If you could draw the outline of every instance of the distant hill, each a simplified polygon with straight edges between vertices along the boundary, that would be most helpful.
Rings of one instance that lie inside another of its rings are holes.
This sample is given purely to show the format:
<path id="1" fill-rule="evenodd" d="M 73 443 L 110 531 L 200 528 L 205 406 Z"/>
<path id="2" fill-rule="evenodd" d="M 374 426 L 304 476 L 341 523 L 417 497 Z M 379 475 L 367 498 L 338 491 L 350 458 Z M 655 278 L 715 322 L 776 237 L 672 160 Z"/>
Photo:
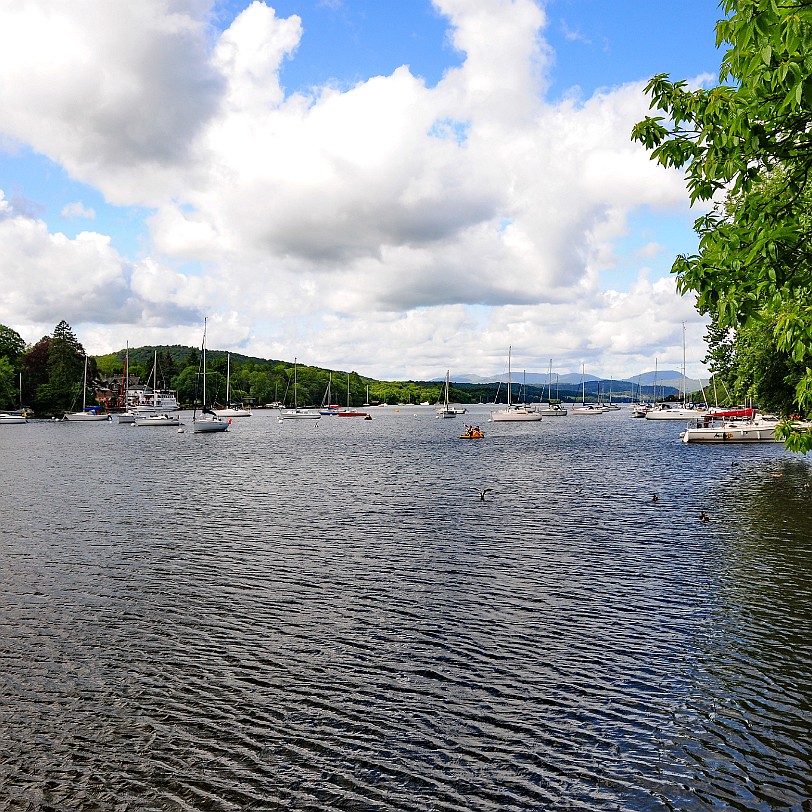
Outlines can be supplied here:
<path id="1" fill-rule="evenodd" d="M 625 379 L 608 379 L 588 374 L 582 377 L 580 373 L 570 373 L 559 375 L 552 373 L 552 385 L 581 385 L 582 380 L 588 384 L 592 382 L 602 382 L 606 391 L 611 384 L 616 391 L 639 386 L 653 386 L 671 388 L 681 391 L 684 379 L 687 391 L 699 390 L 701 384 L 699 380 L 685 377 L 677 370 L 662 370 L 641 373 Z M 503 375 L 481 376 L 473 374 L 452 375 L 452 382 L 478 384 L 507 383 L 507 373 Z M 512 374 L 513 383 L 519 385 L 525 382 L 529 385 L 538 386 L 548 386 L 549 373 L 526 373 Z M 445 377 L 430 379 L 434 382 L 441 382 Z"/>

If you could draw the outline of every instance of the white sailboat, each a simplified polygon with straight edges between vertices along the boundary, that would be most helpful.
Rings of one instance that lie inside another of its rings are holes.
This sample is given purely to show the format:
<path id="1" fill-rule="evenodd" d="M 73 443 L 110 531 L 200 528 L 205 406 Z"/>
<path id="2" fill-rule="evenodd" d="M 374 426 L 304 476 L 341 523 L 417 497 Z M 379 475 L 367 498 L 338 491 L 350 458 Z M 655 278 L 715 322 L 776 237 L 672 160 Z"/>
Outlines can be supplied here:
<path id="1" fill-rule="evenodd" d="M 202 349 L 202 409 L 200 415 L 198 415 L 197 408 L 197 396 L 195 399 L 192 423 L 192 429 L 194 433 L 203 433 L 222 432 L 227 430 L 231 423 L 231 419 L 226 421 L 217 415 L 210 409 L 206 407 L 206 328 L 207 320 L 204 319 L 204 331 Z"/>
<path id="2" fill-rule="evenodd" d="M 544 417 L 561 417 L 567 415 L 567 409 L 563 407 L 559 401 L 553 402 L 551 389 L 552 369 L 552 358 L 550 362 L 548 374 L 548 392 L 547 407 L 538 409 L 539 413 Z"/>
<path id="3" fill-rule="evenodd" d="M 572 415 L 590 415 L 603 414 L 606 410 L 601 406 L 593 404 L 587 404 L 585 400 L 585 365 L 582 363 L 582 406 L 572 408 Z"/>
<path id="4" fill-rule="evenodd" d="M 450 374 L 450 370 L 447 370 L 444 389 L 444 403 L 436 411 L 436 416 L 441 419 L 450 418 L 454 418 L 457 414 L 456 410 L 451 408 L 449 402 Z"/>
<path id="5" fill-rule="evenodd" d="M 87 382 L 87 374 L 88 358 L 85 353 L 84 364 L 84 369 L 82 391 L 82 412 L 76 412 L 64 413 L 63 420 L 74 422 L 91 422 L 112 421 L 112 416 L 107 414 L 103 413 L 98 405 L 88 407 L 86 404 Z"/>
<path id="6" fill-rule="evenodd" d="M 493 422 L 536 422 L 542 420 L 542 413 L 522 406 L 513 406 L 511 402 L 512 379 L 511 376 L 511 361 L 512 347 L 509 346 L 508 367 L 507 408 L 500 410 L 491 412 L 490 419 Z"/>
<path id="7" fill-rule="evenodd" d="M 227 355 L 227 370 L 226 393 L 226 404 L 225 408 L 215 409 L 213 410 L 216 415 L 220 417 L 252 417 L 252 412 L 248 409 L 244 408 L 241 403 L 236 404 L 232 404 L 230 400 L 230 352 Z"/>
<path id="8" fill-rule="evenodd" d="M 121 424 L 133 424 L 135 421 L 135 412 L 129 409 L 130 398 L 129 395 L 129 347 L 127 342 L 126 346 L 123 376 L 121 386 L 123 390 L 123 398 L 121 392 L 119 398 L 119 405 L 121 410 L 118 415 L 118 422 Z"/>
<path id="9" fill-rule="evenodd" d="M 285 409 L 280 412 L 279 420 L 300 419 L 320 419 L 321 415 L 317 410 L 312 409 L 298 408 L 298 402 L 297 387 L 298 383 L 297 378 L 297 360 L 295 357 L 294 362 L 294 407 L 291 409 Z"/>
<path id="10" fill-rule="evenodd" d="M 645 414 L 645 420 L 694 420 L 705 416 L 707 412 L 687 404 L 685 344 L 685 325 L 683 322 L 683 356 L 681 389 L 681 403 L 655 403 L 654 407 Z"/>
<path id="11" fill-rule="evenodd" d="M 335 416 L 339 413 L 339 409 L 337 405 L 332 403 L 332 372 L 329 372 L 328 384 L 324 395 L 320 412 L 321 416 Z"/>
<path id="12" fill-rule="evenodd" d="M 360 411 L 351 407 L 351 392 L 350 388 L 351 378 L 351 373 L 347 373 L 347 403 L 346 408 L 340 409 L 337 413 L 338 416 L 343 417 L 361 417 L 366 418 L 369 414 L 364 411 Z"/>

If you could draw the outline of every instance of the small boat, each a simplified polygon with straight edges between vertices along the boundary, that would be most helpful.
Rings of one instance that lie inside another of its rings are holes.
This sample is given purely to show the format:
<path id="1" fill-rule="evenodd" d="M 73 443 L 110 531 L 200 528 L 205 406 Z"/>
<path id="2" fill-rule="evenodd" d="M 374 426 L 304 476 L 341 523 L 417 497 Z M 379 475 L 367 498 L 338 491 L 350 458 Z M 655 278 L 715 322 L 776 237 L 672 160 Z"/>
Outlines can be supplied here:
<path id="1" fill-rule="evenodd" d="M 63 420 L 74 422 L 93 422 L 112 421 L 112 415 L 107 414 L 102 411 L 101 407 L 97 405 L 91 406 L 86 406 L 87 382 L 87 371 L 88 359 L 85 353 L 82 392 L 83 405 L 82 411 L 76 412 L 64 413 Z"/>
<path id="2" fill-rule="evenodd" d="M 13 413 L 0 413 L 0 425 L 9 424 L 18 424 L 27 423 L 28 421 L 25 414 Z"/>
<path id="3" fill-rule="evenodd" d="M 592 404 L 584 404 L 581 406 L 572 408 L 571 411 L 573 415 L 588 415 L 603 414 L 608 411 L 606 408 L 600 405 Z"/>
<path id="4" fill-rule="evenodd" d="M 236 403 L 232 404 L 230 400 L 230 353 L 227 353 L 227 360 L 226 395 L 226 406 L 223 408 L 213 409 L 214 414 L 220 417 L 252 417 L 251 411 L 243 407 L 242 403 Z"/>
<path id="5" fill-rule="evenodd" d="M 162 414 L 140 415 L 135 416 L 134 421 L 134 425 L 139 427 L 158 426 L 174 426 L 176 427 L 181 425 L 180 418 L 175 415 L 171 415 L 167 413 L 160 413 Z"/>
<path id="6" fill-rule="evenodd" d="M 332 383 L 332 373 L 329 373 L 328 384 L 323 398 L 322 405 L 319 411 L 320 415 L 325 416 L 334 416 L 338 415 L 340 407 L 336 404 L 331 403 L 332 397 L 331 389 Z"/>
<path id="7" fill-rule="evenodd" d="M 463 434 L 459 435 L 459 439 L 480 439 L 484 438 L 484 434 L 478 427 L 474 427 L 468 431 Z"/>
<path id="8" fill-rule="evenodd" d="M 344 417 L 366 417 L 368 412 L 355 410 L 351 407 L 350 382 L 350 375 L 348 372 L 347 379 L 347 404 L 346 408 L 338 410 L 337 416 Z"/>
<path id="9" fill-rule="evenodd" d="M 204 327 L 201 368 L 202 372 L 202 408 L 199 417 L 197 410 L 197 397 L 195 392 L 195 398 L 192 422 L 192 432 L 197 433 L 206 433 L 223 432 L 227 430 L 231 424 L 231 417 L 226 421 L 205 406 L 206 400 L 206 322 L 204 318 Z"/>
<path id="10" fill-rule="evenodd" d="M 602 414 L 607 411 L 602 405 L 594 404 L 587 404 L 585 400 L 585 367 L 582 363 L 582 405 L 571 409 L 572 415 L 591 415 Z"/>
<path id="11" fill-rule="evenodd" d="M 291 409 L 285 409 L 279 412 L 279 420 L 288 420 L 293 419 L 297 420 L 304 419 L 320 419 L 321 415 L 317 410 L 299 408 L 297 404 L 297 386 L 298 382 L 297 375 L 297 361 L 295 357 L 294 362 L 294 407 Z"/>
<path id="12" fill-rule="evenodd" d="M 568 410 L 559 403 L 548 403 L 547 408 L 538 408 L 536 412 L 540 413 L 543 417 L 562 417 L 567 415 Z"/>
<path id="13" fill-rule="evenodd" d="M 450 371 L 447 370 L 444 389 L 444 402 L 436 411 L 436 416 L 441 419 L 452 418 L 456 417 L 458 413 L 455 409 L 451 408 L 449 402 L 450 375 Z"/>

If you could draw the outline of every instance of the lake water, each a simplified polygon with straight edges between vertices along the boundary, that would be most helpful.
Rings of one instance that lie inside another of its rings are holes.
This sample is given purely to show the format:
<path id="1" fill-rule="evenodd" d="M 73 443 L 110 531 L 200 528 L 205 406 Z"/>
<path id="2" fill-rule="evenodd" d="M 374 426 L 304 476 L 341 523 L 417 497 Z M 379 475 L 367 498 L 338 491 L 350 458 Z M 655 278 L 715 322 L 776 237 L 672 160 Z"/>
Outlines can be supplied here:
<path id="1" fill-rule="evenodd" d="M 217 436 L 110 424 L 40 423 L 0 428 L 0 810 L 721 810 L 809 810 L 812 793 L 812 463 L 775 445 L 704 447 L 679 443 L 680 423 L 633 420 L 627 412 L 549 419 L 536 424 L 489 424 L 484 407 L 454 420 L 437 420 L 427 407 L 373 408 L 374 421 L 340 418 L 281 422 L 264 410 Z M 457 439 L 465 422 L 478 422 L 487 434 L 481 442 Z"/>

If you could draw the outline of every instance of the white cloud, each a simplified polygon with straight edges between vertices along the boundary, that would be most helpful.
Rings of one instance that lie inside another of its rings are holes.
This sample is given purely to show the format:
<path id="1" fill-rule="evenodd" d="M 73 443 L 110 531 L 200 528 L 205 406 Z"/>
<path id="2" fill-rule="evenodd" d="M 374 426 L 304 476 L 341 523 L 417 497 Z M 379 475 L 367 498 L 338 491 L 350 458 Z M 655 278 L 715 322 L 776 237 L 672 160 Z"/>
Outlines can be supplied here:
<path id="1" fill-rule="evenodd" d="M 657 167 L 630 138 L 631 126 L 649 110 L 639 83 L 587 97 L 548 104 L 543 95 L 553 59 L 543 38 L 545 14 L 534 0 L 434 0 L 451 25 L 450 41 L 466 58 L 431 89 L 405 66 L 345 90 L 318 87 L 311 96 L 285 96 L 278 74 L 285 60 L 295 58 L 305 27 L 298 17 L 281 18 L 266 4 L 253 1 L 220 36 L 209 28 L 204 0 L 143 0 L 134 4 L 35 0 L 0 8 L 0 94 L 4 104 L 3 134 L 42 152 L 116 204 L 150 206 L 151 258 L 124 260 L 101 234 L 81 234 L 74 240 L 46 232 L 43 222 L 15 216 L 0 222 L 24 282 L 7 279 L 11 297 L 3 318 L 97 323 L 93 335 L 121 346 L 114 333 L 130 322 L 145 330 L 183 333 L 205 311 L 222 320 L 224 338 L 283 357 L 312 350 L 314 362 L 362 368 L 371 374 L 437 374 L 443 356 L 474 372 L 522 340 L 543 360 L 555 353 L 575 365 L 584 353 L 615 355 L 632 365 L 661 333 L 673 337 L 675 312 L 695 313 L 672 289 L 641 276 L 627 294 L 601 290 L 601 272 L 616 265 L 616 243 L 628 234 L 630 214 L 643 206 L 664 210 L 685 210 L 684 184 L 678 173 Z M 65 217 L 93 216 L 76 202 L 63 211 Z M 57 268 L 59 278 L 52 291 L 44 283 Z M 650 260 L 647 237 L 639 249 Z M 72 297 L 73 315 L 62 312 Z"/>
<path id="2" fill-rule="evenodd" d="M 85 207 L 81 201 L 75 201 L 62 208 L 61 215 L 62 218 L 71 220 L 76 219 L 95 219 L 95 211 L 91 208 Z"/>

